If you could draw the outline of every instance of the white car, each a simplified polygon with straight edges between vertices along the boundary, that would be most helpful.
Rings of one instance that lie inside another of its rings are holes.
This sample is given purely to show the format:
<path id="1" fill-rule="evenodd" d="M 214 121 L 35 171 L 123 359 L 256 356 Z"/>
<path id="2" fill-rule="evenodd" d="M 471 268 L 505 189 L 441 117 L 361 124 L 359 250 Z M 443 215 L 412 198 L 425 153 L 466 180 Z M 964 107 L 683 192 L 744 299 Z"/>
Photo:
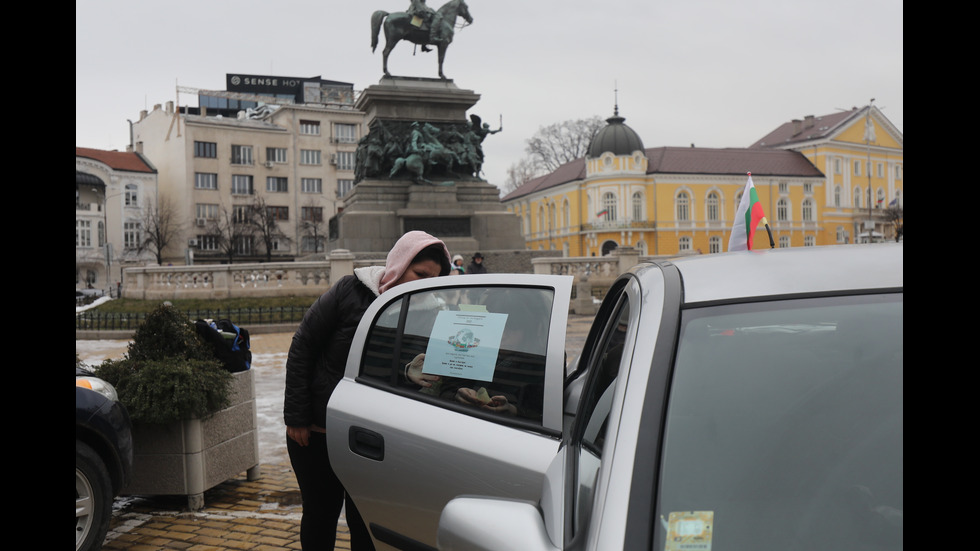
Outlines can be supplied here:
<path id="1" fill-rule="evenodd" d="M 618 279 L 605 296 L 574 373 L 566 377 L 563 343 L 572 279 L 564 276 L 493 275 L 430 279 L 399 286 L 375 300 L 357 331 L 345 375 L 328 405 L 327 429 L 330 460 L 368 525 L 379 549 L 584 550 L 902 549 L 903 536 L 903 244 L 782 249 L 709 255 L 638 265 Z M 435 389 L 420 386 L 421 375 L 441 377 Z"/>

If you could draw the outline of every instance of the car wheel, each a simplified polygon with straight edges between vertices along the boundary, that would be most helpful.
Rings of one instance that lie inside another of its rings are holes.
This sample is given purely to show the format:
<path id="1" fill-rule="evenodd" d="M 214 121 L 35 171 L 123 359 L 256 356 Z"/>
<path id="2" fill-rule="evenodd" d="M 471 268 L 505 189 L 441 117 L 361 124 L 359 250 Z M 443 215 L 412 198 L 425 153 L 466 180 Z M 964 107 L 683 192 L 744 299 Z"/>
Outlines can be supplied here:
<path id="1" fill-rule="evenodd" d="M 113 499 L 110 476 L 101 458 L 91 447 L 76 439 L 76 551 L 100 550 L 109 524 Z"/>

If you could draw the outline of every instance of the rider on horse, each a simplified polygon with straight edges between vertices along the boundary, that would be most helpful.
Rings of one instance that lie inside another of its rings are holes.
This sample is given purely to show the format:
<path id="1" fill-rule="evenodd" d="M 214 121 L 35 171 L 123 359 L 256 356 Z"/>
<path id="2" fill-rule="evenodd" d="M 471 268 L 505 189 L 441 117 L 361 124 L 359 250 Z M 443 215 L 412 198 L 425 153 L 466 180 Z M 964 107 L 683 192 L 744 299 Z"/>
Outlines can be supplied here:
<path id="1" fill-rule="evenodd" d="M 427 24 L 429 29 L 429 43 L 437 43 L 443 39 L 441 35 L 442 24 L 442 15 L 426 5 L 426 0 L 410 0 L 410 6 L 406 12 L 413 17 L 413 25 L 421 29 Z M 423 52 L 432 51 L 423 43 L 422 48 Z M 414 17 L 419 19 L 418 23 L 415 22 Z"/>

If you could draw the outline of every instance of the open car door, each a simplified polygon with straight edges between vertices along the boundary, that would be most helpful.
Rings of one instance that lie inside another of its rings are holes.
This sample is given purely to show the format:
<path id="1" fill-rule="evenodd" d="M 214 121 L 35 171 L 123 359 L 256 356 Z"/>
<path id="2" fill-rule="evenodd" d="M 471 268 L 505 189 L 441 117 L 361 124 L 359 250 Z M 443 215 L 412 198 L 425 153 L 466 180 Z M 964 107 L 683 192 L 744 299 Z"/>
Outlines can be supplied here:
<path id="1" fill-rule="evenodd" d="M 565 331 L 573 277 L 517 274 L 490 274 L 434 278 L 402 284 L 379 297 L 367 310 L 355 335 L 344 377 L 335 390 L 328 405 L 326 427 L 331 464 L 360 511 L 379 549 L 435 549 L 439 516 L 450 499 L 468 494 L 536 501 L 540 498 L 545 473 L 561 445 Z M 428 388 L 418 383 L 417 372 L 440 378 Z M 460 400 L 467 395 L 491 400 L 483 407 Z"/>

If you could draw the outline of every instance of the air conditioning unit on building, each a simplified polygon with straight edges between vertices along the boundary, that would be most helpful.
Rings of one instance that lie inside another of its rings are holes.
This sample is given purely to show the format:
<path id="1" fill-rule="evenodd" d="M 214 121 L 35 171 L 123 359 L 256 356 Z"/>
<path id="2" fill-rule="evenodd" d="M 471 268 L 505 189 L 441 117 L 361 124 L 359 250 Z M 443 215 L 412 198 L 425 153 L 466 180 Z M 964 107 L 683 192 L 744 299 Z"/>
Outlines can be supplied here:
<path id="1" fill-rule="evenodd" d="M 197 239 L 189 239 L 188 242 L 188 247 L 197 247 L 199 243 Z"/>
<path id="2" fill-rule="evenodd" d="M 330 164 L 336 166 L 337 164 L 337 155 L 335 154 L 331 154 L 330 160 Z"/>
<path id="3" fill-rule="evenodd" d="M 204 227 L 208 221 L 204 218 L 197 218 L 196 221 L 196 225 L 199 227 Z"/>
<path id="4" fill-rule="evenodd" d="M 273 161 L 266 161 L 263 165 L 267 168 L 272 168 L 274 165 Z"/>

